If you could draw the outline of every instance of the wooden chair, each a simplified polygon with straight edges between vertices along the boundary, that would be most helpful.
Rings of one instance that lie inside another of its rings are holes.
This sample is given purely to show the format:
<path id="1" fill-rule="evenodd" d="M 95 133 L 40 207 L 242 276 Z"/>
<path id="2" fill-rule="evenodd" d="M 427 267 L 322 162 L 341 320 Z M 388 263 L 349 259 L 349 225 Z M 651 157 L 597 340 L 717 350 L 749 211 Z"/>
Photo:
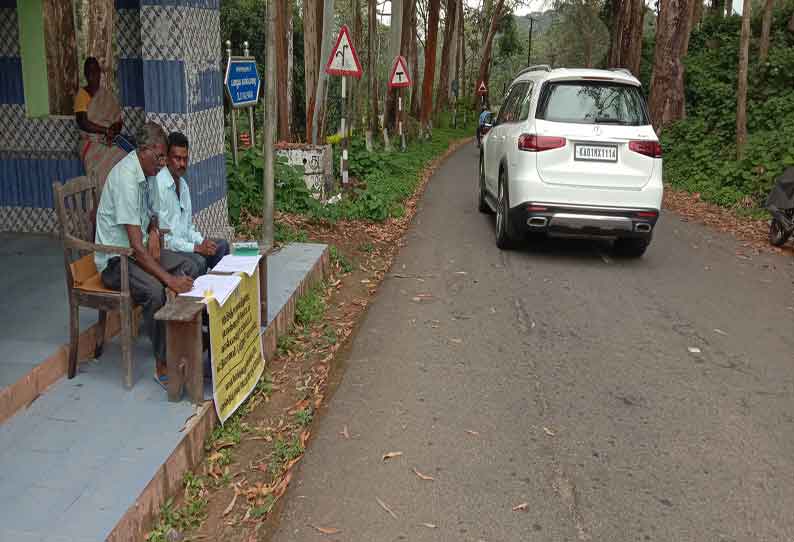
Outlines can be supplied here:
<path id="1" fill-rule="evenodd" d="M 73 379 L 77 369 L 79 337 L 79 307 L 90 307 L 99 310 L 94 357 L 99 358 L 102 353 L 108 312 L 118 310 L 120 315 L 122 360 L 124 371 L 124 384 L 129 390 L 133 385 L 132 339 L 135 334 L 133 328 L 133 305 L 129 288 L 129 258 L 134 251 L 130 248 L 94 244 L 95 222 L 99 199 L 99 188 L 95 179 L 85 176 L 72 179 L 63 184 L 57 182 L 52 185 L 64 252 L 65 272 L 70 311 L 70 337 L 68 377 Z M 120 257 L 121 273 L 121 291 L 105 289 L 94 262 L 94 252 L 101 252 Z"/>

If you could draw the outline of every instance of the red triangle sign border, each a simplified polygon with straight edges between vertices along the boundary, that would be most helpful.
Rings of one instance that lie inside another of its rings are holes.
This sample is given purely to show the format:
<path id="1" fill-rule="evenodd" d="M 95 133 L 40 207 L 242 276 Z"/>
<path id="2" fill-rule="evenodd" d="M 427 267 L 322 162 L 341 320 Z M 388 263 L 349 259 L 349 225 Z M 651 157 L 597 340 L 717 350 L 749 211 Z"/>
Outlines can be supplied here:
<path id="1" fill-rule="evenodd" d="M 347 25 L 342 25 L 335 44 L 328 59 L 325 70 L 327 74 L 339 76 L 349 76 L 359 78 L 362 76 L 363 72 L 362 66 L 355 50 Z M 343 37 L 344 35 L 350 45 L 350 51 L 354 61 L 356 68 L 349 70 L 344 70 L 331 67 L 338 50 Z"/>
<path id="2" fill-rule="evenodd" d="M 390 76 L 389 75 L 388 86 L 391 88 L 405 88 L 411 86 L 411 81 L 406 61 L 404 57 L 399 54 L 395 59 L 393 65 Z M 400 65 L 403 69 L 403 73 L 405 74 L 405 80 L 395 83 L 394 78 L 398 68 Z"/>

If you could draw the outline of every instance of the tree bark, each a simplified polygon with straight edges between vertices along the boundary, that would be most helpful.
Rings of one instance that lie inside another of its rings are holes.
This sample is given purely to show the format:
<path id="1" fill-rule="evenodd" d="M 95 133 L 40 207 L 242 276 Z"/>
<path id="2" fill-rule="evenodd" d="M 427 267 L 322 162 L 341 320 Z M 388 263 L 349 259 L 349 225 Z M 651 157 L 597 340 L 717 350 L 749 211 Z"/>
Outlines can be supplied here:
<path id="1" fill-rule="evenodd" d="M 721 17 L 725 17 L 726 9 L 726 0 L 712 0 L 712 11 L 715 16 Z"/>
<path id="2" fill-rule="evenodd" d="M 288 93 L 287 82 L 289 78 L 289 47 L 288 42 L 290 38 L 288 30 L 291 13 L 289 0 L 274 0 L 276 33 L 275 31 L 276 80 L 284 83 L 274 85 L 276 92 L 276 98 L 278 102 L 277 135 L 277 140 L 282 141 L 289 140 L 290 117 L 291 113 L 288 103 Z"/>
<path id="3" fill-rule="evenodd" d="M 419 119 L 420 115 L 421 98 L 420 93 L 420 74 L 418 48 L 418 35 L 417 28 L 418 16 L 415 9 L 414 11 L 411 23 L 411 42 L 409 64 L 409 68 L 413 76 L 411 91 L 411 114 L 414 118 Z"/>
<path id="4" fill-rule="evenodd" d="M 505 0 L 497 0 L 497 4 L 494 8 L 489 28 L 484 40 L 483 45 L 480 51 L 480 56 L 481 60 L 478 75 L 478 81 L 474 84 L 479 84 L 479 81 L 483 81 L 488 86 L 490 71 L 490 66 L 493 40 L 496 33 L 496 29 L 500 18 L 502 17 L 502 13 Z M 475 87 L 475 103 L 477 99 Z"/>
<path id="5" fill-rule="evenodd" d="M 331 36 L 334 12 L 334 0 L 324 0 L 323 5 L 324 9 L 321 39 L 319 74 L 317 80 L 317 90 L 315 94 L 317 98 L 313 114 L 312 135 L 312 144 L 318 145 L 324 136 L 325 121 L 327 109 L 327 84 L 328 76 L 322 66 L 331 53 Z"/>
<path id="6" fill-rule="evenodd" d="M 449 105 L 450 85 L 450 66 L 455 34 L 457 18 L 457 4 L 456 0 L 447 0 L 445 25 L 444 26 L 444 35 L 441 58 L 439 84 L 437 91 L 436 106 L 439 111 L 447 109 Z"/>
<path id="7" fill-rule="evenodd" d="M 747 139 L 747 101 L 748 79 L 749 47 L 750 38 L 751 4 L 751 0 L 744 0 L 743 4 L 741 34 L 740 41 L 737 94 L 736 129 L 736 141 L 737 159 L 741 160 L 744 155 L 744 151 Z"/>
<path id="8" fill-rule="evenodd" d="M 694 27 L 695 22 L 694 20 L 696 11 L 695 7 L 698 2 L 703 0 L 689 0 L 688 11 L 688 16 L 686 24 L 686 32 L 683 45 L 682 52 L 682 58 L 688 56 L 689 42 L 691 35 L 692 30 Z"/>
<path id="9" fill-rule="evenodd" d="M 376 39 L 377 27 L 378 23 L 377 16 L 377 0 L 368 0 L 368 69 L 370 81 L 369 93 L 370 103 L 369 129 L 373 134 L 377 134 L 379 129 L 378 116 L 378 91 L 377 70 Z"/>
<path id="10" fill-rule="evenodd" d="M 322 0 L 305 0 L 303 5 L 304 27 L 304 71 L 306 115 L 306 140 L 311 142 L 312 126 L 316 97 L 316 88 L 320 62 L 319 58 L 320 52 L 322 20 Z"/>
<path id="11" fill-rule="evenodd" d="M 430 0 L 429 8 L 428 29 L 425 51 L 425 65 L 422 90 L 422 104 L 420 118 L 420 123 L 423 129 L 429 128 L 430 115 L 433 108 L 433 90 L 435 74 L 436 59 L 440 4 L 440 0 Z"/>
<path id="12" fill-rule="evenodd" d="M 645 7 L 643 0 L 614 0 L 612 16 L 613 24 L 608 61 L 608 65 L 613 68 L 625 68 L 630 70 L 635 76 L 639 77 L 642 47 L 642 32 Z"/>
<path id="13" fill-rule="evenodd" d="M 350 122 L 351 131 L 359 127 L 361 107 L 360 105 L 362 93 L 361 91 L 362 85 L 362 79 L 357 79 L 352 86 L 352 99 L 351 124 Z M 363 23 L 361 13 L 361 0 L 353 0 L 353 16 L 354 22 L 353 35 L 353 39 L 356 45 L 364 43 L 363 34 Z"/>
<path id="14" fill-rule="evenodd" d="M 774 0 L 766 0 L 764 8 L 762 27 L 762 32 L 759 47 L 759 60 L 762 64 L 767 61 L 770 44 L 770 37 L 774 4 Z"/>
<path id="15" fill-rule="evenodd" d="M 402 35 L 402 17 L 403 13 L 402 0 L 391 0 L 392 10 L 391 18 L 389 50 L 389 68 L 391 68 L 390 62 L 398 55 L 402 53 L 401 45 Z M 385 116 L 384 123 L 388 130 L 394 131 L 397 123 L 397 102 L 398 90 L 387 88 L 386 93 Z"/>
<path id="16" fill-rule="evenodd" d="M 793 13 L 787 25 L 787 27 L 788 31 L 794 33 L 794 13 Z"/>
<path id="17" fill-rule="evenodd" d="M 665 4 L 657 21 L 656 40 L 654 56 L 654 66 L 651 84 L 649 107 L 654 128 L 659 132 L 671 122 L 681 119 L 684 114 L 684 67 L 682 63 L 682 55 L 688 26 L 689 8 L 689 0 L 669 0 Z"/>
<path id="18" fill-rule="evenodd" d="M 86 55 L 96 57 L 103 71 L 102 84 L 103 88 L 114 91 L 115 87 L 115 60 L 112 49 L 113 39 L 113 15 L 115 10 L 113 0 L 92 0 L 89 18 Z"/>
<path id="19" fill-rule="evenodd" d="M 73 100 L 80 84 L 79 74 L 81 70 L 77 67 L 77 46 L 73 7 L 72 0 L 45 0 L 42 6 L 46 48 L 46 55 L 49 89 L 49 102 L 50 114 L 57 115 L 68 115 L 73 113 Z"/>

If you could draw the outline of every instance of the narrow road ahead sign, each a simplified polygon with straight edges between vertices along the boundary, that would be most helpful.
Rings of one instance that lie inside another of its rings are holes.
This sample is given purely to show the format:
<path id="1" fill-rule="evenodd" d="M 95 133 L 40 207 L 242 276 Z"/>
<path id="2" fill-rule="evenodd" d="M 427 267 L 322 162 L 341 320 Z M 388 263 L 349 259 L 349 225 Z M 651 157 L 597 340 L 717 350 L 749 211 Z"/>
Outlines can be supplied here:
<path id="1" fill-rule="evenodd" d="M 402 88 L 411 86 L 411 81 L 405 58 L 398 55 L 394 60 L 393 65 L 388 83 L 389 88 Z"/>
<path id="2" fill-rule="evenodd" d="M 363 72 L 358 56 L 353 46 L 347 25 L 343 25 L 340 30 L 336 43 L 327 62 L 326 71 L 329 75 L 348 76 L 359 78 L 362 76 Z"/>
<path id="3" fill-rule="evenodd" d="M 484 81 L 479 81 L 477 89 L 477 93 L 479 96 L 483 96 L 489 93 L 486 85 Z"/>

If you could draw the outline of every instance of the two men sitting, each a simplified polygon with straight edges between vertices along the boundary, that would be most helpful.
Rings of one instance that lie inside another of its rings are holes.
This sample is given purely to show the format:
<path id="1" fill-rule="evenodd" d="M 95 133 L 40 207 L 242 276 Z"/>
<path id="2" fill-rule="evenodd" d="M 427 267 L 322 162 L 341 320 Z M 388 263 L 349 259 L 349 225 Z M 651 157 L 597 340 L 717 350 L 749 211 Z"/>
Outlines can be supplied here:
<path id="1" fill-rule="evenodd" d="M 134 302 L 143 308 L 144 325 L 153 344 L 156 363 L 155 378 L 164 387 L 166 382 L 166 349 L 165 322 L 154 320 L 154 315 L 166 302 L 165 287 L 182 294 L 192 289 L 193 279 L 203 274 L 229 251 L 226 241 L 204 241 L 192 225 L 192 212 L 187 184 L 182 177 L 187 167 L 187 140 L 182 134 L 172 134 L 171 139 L 178 144 L 170 146 L 163 128 L 152 122 L 147 122 L 137 136 L 138 148 L 131 152 L 112 168 L 104 185 L 98 207 L 95 241 L 100 244 L 133 248 L 134 253 L 128 268 L 130 293 Z M 121 258 L 96 252 L 95 262 L 105 287 L 117 290 L 121 288 Z M 165 247 L 159 247 L 159 231 L 160 227 L 171 230 L 165 238 Z"/>

